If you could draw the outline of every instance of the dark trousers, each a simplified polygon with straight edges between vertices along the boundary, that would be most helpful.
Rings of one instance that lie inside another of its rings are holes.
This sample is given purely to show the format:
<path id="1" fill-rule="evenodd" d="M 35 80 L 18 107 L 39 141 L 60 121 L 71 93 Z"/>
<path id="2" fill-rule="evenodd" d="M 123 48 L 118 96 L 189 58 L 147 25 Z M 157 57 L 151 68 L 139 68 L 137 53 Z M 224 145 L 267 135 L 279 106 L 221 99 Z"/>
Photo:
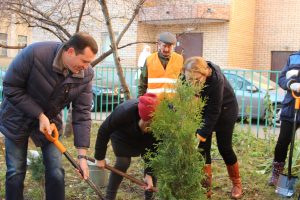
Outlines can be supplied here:
<path id="1" fill-rule="evenodd" d="M 218 121 L 215 127 L 216 136 L 218 149 L 226 165 L 232 165 L 236 163 L 237 162 L 237 158 L 235 152 L 233 151 L 232 144 L 232 139 L 233 131 L 237 117 L 238 107 L 236 106 L 226 108 L 222 108 L 222 112 Z M 206 142 L 200 142 L 199 146 L 198 146 L 200 149 L 202 154 L 206 160 L 206 164 L 211 164 L 211 151 L 212 135 L 211 135 L 206 138 Z M 230 116 L 232 117 L 227 117 Z"/>
<path id="2" fill-rule="evenodd" d="M 106 191 L 106 200 L 115 200 L 116 198 L 117 192 L 120 185 L 123 179 L 123 177 L 116 174 L 112 172 L 110 175 L 109 180 L 109 182 Z M 130 165 L 131 161 L 131 157 L 116 157 L 116 162 L 114 166 L 115 168 L 120 170 L 126 173 L 126 172 Z M 145 191 L 145 200 L 151 200 L 153 197 L 153 192 Z M 156 185 L 156 179 L 157 178 L 153 177 L 153 184 Z"/>
<path id="3" fill-rule="evenodd" d="M 287 155 L 289 145 L 291 142 L 292 135 L 293 131 L 293 123 L 288 121 L 282 121 L 281 123 L 280 132 L 275 149 L 274 157 L 274 161 L 277 162 L 285 162 Z M 297 127 L 299 127 L 299 124 L 297 124 Z"/>
<path id="4" fill-rule="evenodd" d="M 5 139 L 6 155 L 6 163 L 7 167 L 6 178 L 6 200 L 22 200 L 25 198 L 23 197 L 24 181 L 27 167 L 26 162 L 28 144 L 28 140 L 16 143 L 6 137 Z M 57 149 L 54 144 L 50 143 L 42 147 L 43 158 L 43 162 L 45 167 L 45 176 L 46 200 L 65 200 L 64 171 L 61 164 L 61 153 Z"/>

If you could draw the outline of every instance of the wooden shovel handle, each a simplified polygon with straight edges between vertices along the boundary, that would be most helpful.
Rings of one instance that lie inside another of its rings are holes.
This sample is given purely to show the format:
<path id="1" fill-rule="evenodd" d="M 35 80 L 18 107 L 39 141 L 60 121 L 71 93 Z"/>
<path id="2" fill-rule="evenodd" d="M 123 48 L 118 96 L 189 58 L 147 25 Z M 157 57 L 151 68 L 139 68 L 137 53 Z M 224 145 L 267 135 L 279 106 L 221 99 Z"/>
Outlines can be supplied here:
<path id="1" fill-rule="evenodd" d="M 106 163 L 105 168 L 117 174 L 130 180 L 138 185 L 142 186 L 143 187 L 147 186 L 147 184 L 146 183 L 131 176 L 126 173 L 123 172 L 107 164 Z M 159 190 L 155 187 L 154 186 L 151 190 L 151 191 L 156 192 Z M 88 160 L 92 162 L 95 162 L 95 159 L 88 157 Z"/>

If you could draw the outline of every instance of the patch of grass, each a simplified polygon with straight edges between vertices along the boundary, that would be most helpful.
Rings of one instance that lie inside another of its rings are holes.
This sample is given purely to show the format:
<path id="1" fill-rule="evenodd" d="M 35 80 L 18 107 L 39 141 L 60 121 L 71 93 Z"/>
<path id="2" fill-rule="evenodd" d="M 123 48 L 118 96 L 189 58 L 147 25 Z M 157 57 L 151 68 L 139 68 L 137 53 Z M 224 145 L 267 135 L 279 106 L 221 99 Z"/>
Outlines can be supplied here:
<path id="1" fill-rule="evenodd" d="M 0 199 L 4 198 L 5 194 L 5 177 L 6 169 L 4 153 L 4 137 L 0 137 Z"/>
<path id="2" fill-rule="evenodd" d="M 239 161 L 243 187 L 243 200 L 278 200 L 282 199 L 274 192 L 275 188 L 266 185 L 269 177 L 273 155 L 275 140 L 267 141 L 269 140 L 257 139 L 251 132 L 242 130 L 241 128 L 237 127 L 234 133 L 233 141 L 233 145 Z M 212 154 L 213 180 L 213 193 L 212 200 L 230 200 L 231 181 L 229 180 L 225 164 L 217 150 L 215 138 L 213 138 Z M 91 190 L 87 184 L 78 177 L 70 163 L 63 156 L 63 165 L 65 169 L 66 200 L 98 200 L 96 194 Z M 117 200 L 138 200 L 143 199 L 143 190 L 138 186 L 125 179 L 120 187 Z M 32 181 L 31 173 L 28 169 L 25 181 L 25 188 L 24 192 L 27 200 L 32 200 L 41 199 L 38 189 L 40 187 L 37 182 Z M 134 158 L 127 173 L 142 180 L 143 176 L 143 161 L 139 158 Z M 4 188 L 6 167 L 3 154 L 0 150 L 0 199 L 4 197 Z M 75 158 L 77 154 L 76 150 L 73 145 L 73 138 L 63 138 L 62 142 L 67 148 L 70 154 Z M 95 123 L 92 129 L 91 147 L 88 154 L 93 157 L 94 150 L 94 146 L 99 124 Z M 114 158 L 110 144 L 107 155 L 113 166 Z M 295 159 L 294 167 L 292 171 L 298 173 L 299 159 Z M 300 190 L 300 186 L 297 185 L 296 197 L 289 200 L 296 200 Z M 31 142 L 29 149 L 36 149 Z M 298 154 L 296 149 L 298 142 L 295 146 L 295 156 Z M 101 188 L 102 193 L 105 194 L 105 188 Z"/>
<path id="3" fill-rule="evenodd" d="M 272 140 L 269 144 L 269 140 L 257 139 L 246 127 L 246 131 L 237 126 L 234 133 L 233 140 L 233 145 L 238 158 L 239 163 L 243 189 L 243 199 L 252 200 L 278 200 L 282 198 L 275 194 L 275 188 L 267 185 L 267 182 L 270 175 L 271 168 L 271 164 L 273 159 L 273 155 L 275 140 Z M 212 165 L 213 167 L 213 191 L 214 193 L 212 199 L 230 199 L 230 191 L 232 186 L 228 176 L 225 164 L 222 159 L 218 159 L 213 161 Z M 219 154 L 215 144 L 214 143 L 213 148 L 213 157 L 222 158 Z M 294 199 L 297 199 L 299 192 L 299 187 L 297 186 L 298 193 Z"/>
<path id="4" fill-rule="evenodd" d="M 5 164 L 1 159 L 0 164 L 0 200 L 2 198 L 4 198 L 5 192 L 5 170 L 1 169 L 2 168 L 1 166 L 5 166 Z M 0 156 L 0 159 L 4 158 Z"/>

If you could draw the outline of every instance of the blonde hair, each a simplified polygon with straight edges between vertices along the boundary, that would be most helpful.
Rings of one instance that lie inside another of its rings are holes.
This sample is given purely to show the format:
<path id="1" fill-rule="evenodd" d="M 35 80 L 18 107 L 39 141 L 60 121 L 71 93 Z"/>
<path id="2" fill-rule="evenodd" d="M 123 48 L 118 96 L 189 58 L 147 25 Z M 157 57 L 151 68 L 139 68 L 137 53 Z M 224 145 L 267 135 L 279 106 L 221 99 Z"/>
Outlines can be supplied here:
<path id="1" fill-rule="evenodd" d="M 212 76 L 211 75 L 211 70 L 207 63 L 205 59 L 199 56 L 195 56 L 187 59 L 184 64 L 184 72 L 187 71 L 195 72 L 199 72 L 206 77 Z"/>

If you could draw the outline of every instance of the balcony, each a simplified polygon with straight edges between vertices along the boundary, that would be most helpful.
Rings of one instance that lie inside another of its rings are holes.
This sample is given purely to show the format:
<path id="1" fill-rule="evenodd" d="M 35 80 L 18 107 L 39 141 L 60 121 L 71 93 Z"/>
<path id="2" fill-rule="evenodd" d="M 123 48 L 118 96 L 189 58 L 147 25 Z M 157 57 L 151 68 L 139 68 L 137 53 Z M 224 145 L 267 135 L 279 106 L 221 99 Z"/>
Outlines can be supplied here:
<path id="1" fill-rule="evenodd" d="M 152 24 L 159 25 L 182 24 L 208 23 L 224 22 L 228 22 L 230 18 L 230 5 L 204 4 L 199 4 L 181 5 L 175 4 L 173 5 L 164 6 L 158 5 L 160 6 L 143 7 L 138 16 L 138 21 L 142 23 Z"/>

